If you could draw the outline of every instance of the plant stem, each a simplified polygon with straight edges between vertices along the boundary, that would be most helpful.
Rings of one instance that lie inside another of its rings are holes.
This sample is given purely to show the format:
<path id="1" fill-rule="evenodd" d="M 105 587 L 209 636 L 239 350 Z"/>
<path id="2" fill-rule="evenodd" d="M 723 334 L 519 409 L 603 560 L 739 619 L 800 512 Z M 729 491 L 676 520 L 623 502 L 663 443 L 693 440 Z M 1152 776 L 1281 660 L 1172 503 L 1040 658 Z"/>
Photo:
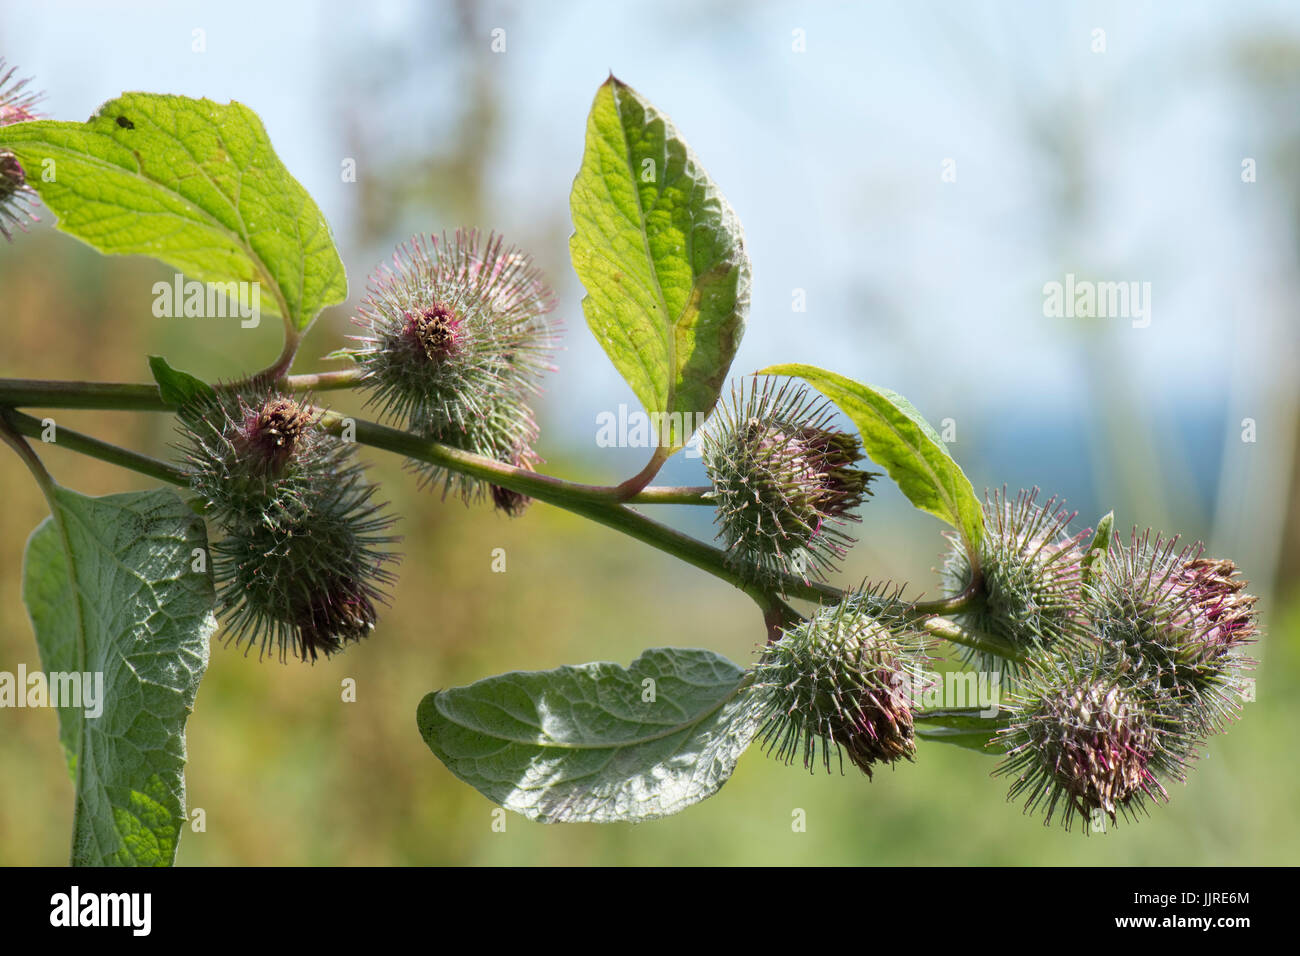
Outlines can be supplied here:
<path id="1" fill-rule="evenodd" d="M 642 504 L 666 504 L 711 506 L 713 503 L 711 486 L 648 486 L 631 499 L 627 503 Z"/>
<path id="2" fill-rule="evenodd" d="M 71 612 L 77 619 L 76 673 L 85 672 L 88 653 L 85 637 L 84 617 L 85 613 L 81 600 L 76 597 L 77 585 L 73 571 L 73 550 L 65 517 L 56 497 L 57 485 L 48 471 L 20 433 L 20 429 L 25 430 L 25 422 L 34 423 L 38 430 L 43 427 L 41 422 L 8 408 L 0 407 L 0 437 L 13 448 L 25 462 L 36 480 L 50 509 L 49 521 L 59 537 L 65 559 L 64 564 L 70 594 L 74 595 Z M 86 762 L 84 751 L 86 731 L 85 722 L 80 720 L 75 722 L 75 758 L 74 766 L 75 792 L 82 793 Z M 74 813 L 74 839 L 70 859 L 74 866 L 77 861 L 76 837 L 83 812 L 83 802 L 78 800 Z"/>
<path id="3" fill-rule="evenodd" d="M 1008 718 L 1003 712 L 995 716 L 988 716 L 978 707 L 917 710 L 913 715 L 915 736 L 922 739 L 953 744 L 990 755 L 1006 751 L 997 745 L 997 732 L 1007 726 Z"/>
<path id="4" fill-rule="evenodd" d="M 314 392 L 347 389 L 354 387 L 362 381 L 363 375 L 360 369 L 346 369 L 337 371 L 294 375 L 290 375 L 280 380 L 292 391 L 297 392 L 309 391 Z"/>
<path id="5" fill-rule="evenodd" d="M 981 569 L 976 567 L 969 582 L 961 592 L 950 597 L 926 602 L 915 602 L 912 606 L 912 613 L 918 615 L 952 615 L 961 613 L 971 608 L 976 602 L 983 590 L 983 574 Z"/>
<path id="6" fill-rule="evenodd" d="M 940 616 L 930 616 L 918 622 L 919 626 L 932 635 L 957 644 L 979 651 L 989 653 L 1007 660 L 1023 664 L 1029 659 L 1024 652 L 1011 646 L 996 638 L 965 627 L 950 619 Z"/>
<path id="7" fill-rule="evenodd" d="M 620 531 L 703 570 L 749 594 L 772 620 L 777 613 L 790 612 L 780 595 L 815 601 L 842 600 L 846 593 L 830 585 L 811 583 L 790 575 L 783 576 L 774 587 L 765 588 L 748 581 L 730 567 L 722 550 L 667 527 L 611 499 L 609 488 L 572 484 L 433 442 L 376 423 L 354 420 L 355 438 L 361 443 L 480 478 L 570 511 Z M 1022 653 L 937 615 L 961 611 L 972 602 L 981 584 L 977 576 L 961 594 L 935 602 L 918 602 L 908 607 L 922 629 L 957 644 L 1022 662 Z M 330 411 L 322 419 L 321 425 L 334 434 L 342 434 L 346 418 Z"/>
<path id="8" fill-rule="evenodd" d="M 174 409 L 162 400 L 156 385 L 145 384 L 10 379 L 0 378 L 0 406 L 21 407 L 92 409 L 109 410 L 168 412 Z M 291 392 L 316 392 L 351 388 L 361 380 L 359 370 L 343 370 L 332 372 L 284 376 L 277 381 Z M 213 386 L 217 391 L 235 391 L 247 384 L 247 380 L 234 383 L 218 383 Z"/>
<path id="9" fill-rule="evenodd" d="M 780 639 L 785 628 L 796 625 L 804 621 L 803 617 L 786 603 L 778 599 L 771 606 L 764 610 L 764 621 L 768 634 L 767 644 L 771 645 Z"/>
<path id="10" fill-rule="evenodd" d="M 28 407 L 95 409 L 138 411 L 169 411 L 168 406 L 162 401 L 157 385 L 87 382 L 8 379 L 0 379 L 0 405 Z"/>
<path id="11" fill-rule="evenodd" d="M 342 435 L 351 421 L 356 442 L 445 468 L 513 490 L 580 515 L 620 531 L 675 556 L 735 586 L 754 598 L 766 610 L 780 600 L 768 590 L 747 581 L 729 566 L 723 551 L 642 515 L 617 500 L 615 489 L 567 482 L 432 441 L 370 421 L 348 419 L 334 411 L 323 414 L 320 425 L 332 434 Z M 790 595 L 816 600 L 826 597 L 825 591 L 794 577 L 781 582 Z M 682 489 L 667 489 L 663 495 L 647 489 L 647 503 L 663 503 L 667 500 L 681 501 L 685 496 Z M 843 596 L 832 587 L 831 594 Z"/>
<path id="12" fill-rule="evenodd" d="M 61 426 L 56 426 L 56 445 L 179 486 L 189 486 L 188 478 L 182 470 L 157 459 L 117 446 Z M 31 437 L 39 437 L 44 429 L 43 423 L 39 420 L 11 409 L 3 409 L 2 413 L 16 432 Z"/>
<path id="13" fill-rule="evenodd" d="M 274 363 L 266 369 L 250 377 L 253 381 L 263 379 L 276 381 L 286 377 L 296 355 L 301 339 L 301 333 L 291 324 L 282 295 L 280 301 L 283 312 L 285 335 L 281 352 Z"/>
<path id="14" fill-rule="evenodd" d="M 0 409 L 0 437 L 13 448 L 31 472 L 47 498 L 54 483 L 51 475 L 23 437 L 15 419 L 28 417 L 9 409 Z M 41 423 L 37 422 L 38 430 Z"/>
<path id="15" fill-rule="evenodd" d="M 648 464 L 636 475 L 628 479 L 617 486 L 616 495 L 619 500 L 631 500 L 649 484 L 657 474 L 669 456 L 666 449 L 661 446 L 656 448 Z"/>
<path id="16" fill-rule="evenodd" d="M 708 487 L 644 487 L 628 498 L 629 482 L 617 487 L 581 484 L 530 471 L 365 420 L 356 420 L 325 410 L 320 425 L 333 434 L 342 435 L 350 422 L 360 443 L 459 472 L 552 504 L 621 532 L 676 557 L 740 589 L 754 599 L 770 621 L 792 614 L 782 596 L 818 602 L 843 600 L 845 592 L 833 586 L 786 575 L 767 587 L 747 580 L 731 566 L 724 551 L 653 520 L 627 506 L 635 504 L 711 505 Z M 156 386 L 144 384 L 96 383 L 0 379 L 0 405 L 152 411 L 169 411 Z M 907 606 L 921 628 L 948 641 L 1021 662 L 1024 654 L 987 636 L 972 632 L 940 615 L 961 613 L 978 597 L 982 580 L 977 573 L 961 595 Z M 176 485 L 188 485 L 184 472 L 172 465 L 64 428 L 58 428 L 59 445 Z M 355 369 L 340 372 L 284 377 L 281 382 L 292 391 L 315 391 L 350 387 L 360 380 Z M 13 431 L 39 436 L 40 421 L 6 408 Z M 41 464 L 27 447 L 28 464 Z M 653 473 L 648 466 L 636 480 Z M 237 389 L 238 384 L 217 387 Z"/>

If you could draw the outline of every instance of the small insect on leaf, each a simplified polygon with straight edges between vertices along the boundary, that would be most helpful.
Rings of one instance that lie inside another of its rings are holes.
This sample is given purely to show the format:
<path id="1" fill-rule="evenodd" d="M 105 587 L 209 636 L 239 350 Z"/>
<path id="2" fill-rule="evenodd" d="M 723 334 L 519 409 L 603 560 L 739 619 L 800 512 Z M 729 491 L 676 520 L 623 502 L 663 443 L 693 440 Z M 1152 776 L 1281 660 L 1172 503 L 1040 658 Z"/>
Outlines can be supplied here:
<path id="1" fill-rule="evenodd" d="M 120 114 L 116 119 L 116 122 L 119 127 L 126 129 L 134 129 L 135 127 L 134 123 L 125 116 Z"/>

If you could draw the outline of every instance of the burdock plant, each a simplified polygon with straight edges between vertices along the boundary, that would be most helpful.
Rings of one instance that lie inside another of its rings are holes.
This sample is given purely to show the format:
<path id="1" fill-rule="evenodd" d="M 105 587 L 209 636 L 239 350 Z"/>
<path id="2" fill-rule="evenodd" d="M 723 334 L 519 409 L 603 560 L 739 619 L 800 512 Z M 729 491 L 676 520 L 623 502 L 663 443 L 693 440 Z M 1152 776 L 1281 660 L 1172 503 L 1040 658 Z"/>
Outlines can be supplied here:
<path id="1" fill-rule="evenodd" d="M 36 476 L 52 512 L 27 545 L 23 590 L 45 666 L 111 674 L 99 723 L 61 707 L 62 732 L 79 788 L 73 838 L 74 863 L 172 863 L 184 820 L 184 729 L 221 617 L 227 642 L 285 661 L 387 653 L 381 610 L 396 572 L 392 515 L 362 467 L 362 447 L 410 461 L 425 482 L 516 516 L 534 499 L 627 534 L 737 588 L 756 603 L 754 660 L 743 666 L 703 648 L 652 647 L 626 667 L 609 662 L 500 676 L 426 694 L 414 721 L 428 747 L 452 773 L 501 805 L 540 822 L 640 821 L 675 813 L 716 793 L 756 738 L 778 759 L 816 769 L 895 767 L 923 756 L 922 740 L 1002 752 L 1013 795 L 1052 820 L 1106 822 L 1164 799 L 1209 738 L 1229 727 L 1247 693 L 1243 647 L 1257 637 L 1256 607 L 1234 565 L 1150 536 L 1113 537 L 1109 515 L 1089 537 L 1053 498 L 995 493 L 984 505 L 938 435 L 904 396 L 807 365 L 779 364 L 742 379 L 719 407 L 747 320 L 752 273 L 739 220 L 671 121 L 613 76 L 597 90 L 570 201 L 574 230 L 569 246 L 589 329 L 659 429 L 648 463 L 616 485 L 580 483 L 541 473 L 534 403 L 555 351 L 554 295 L 527 253 L 469 228 L 404 241 L 352 310 L 356 338 L 331 355 L 348 367 L 293 373 L 301 341 L 319 312 L 348 300 L 346 272 L 321 211 L 278 159 L 255 113 L 242 105 L 132 92 L 107 102 L 85 123 L 36 119 L 27 90 L 0 64 L 0 227 L 25 224 L 24 199 L 34 189 L 65 231 L 107 254 L 149 254 L 203 283 L 257 285 L 266 314 L 283 320 L 284 346 L 269 366 L 215 386 L 151 357 L 152 384 L 0 380 L 0 432 Z M 927 599 L 884 584 L 843 589 L 830 582 L 884 474 L 913 506 L 951 528 L 940 595 Z M 165 462 L 62 427 L 60 408 L 176 412 L 178 460 Z M 57 485 L 27 435 L 179 486 L 91 499 Z M 939 685 L 925 667 L 948 647 L 980 678 L 1014 678 L 1004 713 L 930 698 Z M 665 503 L 713 510 L 720 547 L 652 520 L 644 511 Z M 709 483 L 701 488 L 653 485 L 663 464 L 698 438 Z M 331 406 L 331 392 L 355 388 L 386 423 L 350 418 Z M 130 828 L 148 804 L 148 840 Z M 59 175 L 26 177 L 50 162 Z"/>
<path id="2" fill-rule="evenodd" d="M 185 468 L 192 488 L 212 524 L 223 533 L 213 548 L 217 612 L 228 619 L 227 639 L 264 651 L 270 646 L 281 659 L 289 654 L 313 662 L 369 635 L 377 619 L 376 605 L 384 600 L 383 587 L 393 582 L 390 528 L 394 520 L 375 499 L 377 486 L 367 482 L 355 457 L 356 446 L 317 429 L 319 413 L 307 402 L 271 390 L 249 402 L 242 394 L 203 395 L 181 408 Z"/>
<path id="3" fill-rule="evenodd" d="M 766 649 L 754 671 L 754 687 L 766 697 L 764 708 L 767 718 L 761 737 L 769 750 L 788 764 L 798 757 L 809 770 L 819 762 L 829 771 L 833 756 L 846 756 L 870 778 L 873 765 L 912 758 L 916 750 L 912 706 L 932 678 L 925 673 L 926 649 L 933 642 L 924 631 L 912 628 L 905 617 L 890 610 L 897 594 L 886 601 L 873 594 L 853 594 L 838 603 L 824 605 L 809 619 L 789 626 Z"/>
<path id="4" fill-rule="evenodd" d="M 1010 797 L 1025 796 L 1025 810 L 1044 809 L 1048 823 L 1058 817 L 1068 828 L 1077 814 L 1088 832 L 1144 811 L 1148 800 L 1169 798 L 1161 781 L 1184 782 L 1187 767 L 1210 736 L 1224 729 L 1239 710 L 1251 662 L 1241 650 L 1258 636 L 1253 597 L 1245 594 L 1232 561 L 1203 559 L 1199 545 L 1179 550 L 1176 541 L 1134 531 L 1127 545 L 1117 537 L 1104 543 L 1107 559 L 1090 572 L 1082 588 L 1079 612 L 1084 631 L 1080 641 L 1058 645 L 1036 659 L 1008 705 L 1014 718 L 1000 733 L 1008 756 L 998 771 L 1015 776 Z"/>
<path id="5" fill-rule="evenodd" d="M 539 434 L 529 400 L 540 391 L 540 377 L 548 369 L 554 331 L 545 319 L 556 303 L 553 294 L 527 255 L 492 234 L 483 239 L 475 230 L 458 230 L 452 237 L 416 237 L 396 250 L 392 266 L 382 266 L 371 275 L 371 287 L 355 321 L 362 330 L 356 347 L 346 352 L 364 372 L 359 383 L 385 416 L 415 434 L 518 467 L 530 468 L 539 461 L 532 448 Z M 483 492 L 483 484 L 461 472 L 417 460 L 413 464 L 430 480 L 471 500 Z M 493 486 L 492 499 L 499 509 L 514 516 L 528 499 L 517 492 Z"/>
<path id="6" fill-rule="evenodd" d="M 859 437 L 834 427 L 834 406 L 802 386 L 769 378 L 734 391 L 702 438 L 701 449 L 717 506 L 717 520 L 730 564 L 744 577 L 777 586 L 787 574 L 822 579 L 854 541 L 846 531 L 847 522 L 860 520 L 856 511 L 871 493 L 869 485 L 876 474 L 855 467 L 864 455 Z"/>
<path id="7" fill-rule="evenodd" d="M 1074 515 L 1065 511 L 1054 497 L 1039 505 L 1036 490 L 1020 493 L 1013 501 L 1000 491 L 988 496 L 985 506 L 985 534 L 974 553 L 955 535 L 943 567 L 945 586 L 951 594 L 963 593 L 980 576 L 977 592 L 958 620 L 971 629 L 995 637 L 1006 649 L 1023 654 L 1050 649 L 1075 637 L 1080 631 L 1083 543 L 1087 533 L 1069 534 L 1069 524 Z M 967 648 L 964 656 L 981 670 L 1003 669 L 1015 674 L 1018 658 L 993 651 Z"/>
<path id="8" fill-rule="evenodd" d="M 1174 722 L 1162 711 L 1157 688 L 1143 688 L 1100 671 L 1077 670 L 1067 666 L 1035 675 L 1013 702 L 1014 721 L 1003 732 L 1007 755 L 998 772 L 1016 776 L 1010 790 L 1010 798 L 1025 797 L 1025 811 L 1042 810 L 1048 823 L 1059 818 L 1068 829 L 1078 815 L 1086 830 L 1105 829 L 1105 818 L 1114 823 L 1119 813 L 1129 817 L 1144 809 L 1147 799 L 1168 799 L 1157 773 L 1181 782 L 1187 747 Z"/>

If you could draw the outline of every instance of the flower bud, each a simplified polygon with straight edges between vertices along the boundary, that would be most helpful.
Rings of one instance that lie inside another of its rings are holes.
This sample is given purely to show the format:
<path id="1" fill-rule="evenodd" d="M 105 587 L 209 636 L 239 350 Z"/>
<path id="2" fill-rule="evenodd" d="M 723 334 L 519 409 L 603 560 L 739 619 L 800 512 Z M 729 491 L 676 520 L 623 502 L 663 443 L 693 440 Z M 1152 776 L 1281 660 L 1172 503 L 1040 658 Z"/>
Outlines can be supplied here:
<path id="1" fill-rule="evenodd" d="M 870 595 L 859 595 L 832 606 L 822 606 L 811 619 L 784 630 L 781 637 L 767 648 L 755 671 L 755 686 L 764 696 L 766 720 L 762 733 L 766 748 L 788 764 L 801 754 L 804 765 L 812 771 L 819 758 L 829 772 L 832 749 L 842 758 L 844 754 L 870 778 L 874 764 L 912 758 L 915 748 L 911 703 L 924 684 L 925 641 L 908 631 L 902 621 L 885 615 Z"/>
<path id="2" fill-rule="evenodd" d="M 202 400 L 182 411 L 182 449 L 191 487 L 205 503 L 208 515 L 224 527 L 242 526 L 298 519 L 303 511 L 303 497 L 344 470 L 352 449 L 314 427 L 318 417 L 307 398 L 297 399 L 270 391 L 251 395 L 223 394 L 214 400 Z"/>
<path id="3" fill-rule="evenodd" d="M 387 534 L 393 519 L 372 499 L 376 486 L 361 482 L 359 466 L 352 465 L 304 501 L 303 513 L 295 519 L 226 529 L 226 536 L 214 546 L 214 571 L 219 607 L 228 617 L 228 636 L 237 646 L 259 644 L 259 657 L 271 647 L 283 661 L 288 654 L 313 663 L 319 655 L 328 656 L 369 635 L 377 619 L 376 605 L 384 601 L 383 589 L 396 579 L 387 564 L 397 559 L 386 547 L 397 539 Z"/>
<path id="4" fill-rule="evenodd" d="M 1246 584 L 1231 561 L 1203 559 L 1200 545 L 1177 550 L 1177 538 L 1166 541 L 1146 533 L 1139 537 L 1135 531 L 1127 547 L 1115 539 L 1102 574 L 1087 589 L 1088 614 L 1099 642 L 1114 654 L 1125 673 L 1160 684 L 1178 703 L 1190 730 L 1207 733 L 1220 729 L 1240 708 L 1243 674 L 1254 664 L 1240 649 L 1258 637 L 1254 597 L 1242 592 Z"/>
<path id="5" fill-rule="evenodd" d="M 833 407 L 804 388 L 768 378 L 748 388 L 733 389 L 730 404 L 724 404 L 701 438 L 701 452 L 713 486 L 711 494 L 717 503 L 717 520 L 731 565 L 750 579 L 772 583 L 785 573 L 821 579 L 854 540 L 842 530 L 845 522 L 860 520 L 853 512 L 871 493 L 868 486 L 876 474 L 853 467 L 863 457 L 859 437 L 832 428 Z"/>
<path id="6" fill-rule="evenodd" d="M 1036 503 L 1037 490 L 1022 491 L 1013 502 L 997 491 L 985 503 L 985 534 L 978 553 L 983 584 L 974 607 L 958 616 L 958 621 L 968 629 L 990 635 L 1019 651 L 1049 649 L 1060 643 L 1077 639 L 1082 632 L 1079 614 L 1083 549 L 1079 546 L 1084 534 L 1069 536 L 1068 525 L 1073 515 L 1057 508 L 1058 501 L 1054 496 L 1041 505 Z M 959 594 L 972 582 L 971 562 L 963 543 L 951 535 L 952 545 L 942 571 L 946 593 Z M 1020 669 L 1003 657 L 967 649 L 963 658 L 981 671 L 1003 670 L 1014 675 Z"/>
<path id="7" fill-rule="evenodd" d="M 1083 816 L 1085 833 L 1097 827 L 1096 811 L 1104 813 L 1113 823 L 1121 812 L 1128 818 L 1142 809 L 1145 798 L 1168 799 L 1154 772 L 1159 768 L 1182 780 L 1182 756 L 1172 742 L 1159 708 L 1124 682 L 1101 673 L 1044 672 L 1011 702 L 1012 722 L 1001 734 L 1008 756 L 997 772 L 1016 775 L 1008 798 L 1026 797 L 1025 811 L 1044 810 L 1046 824 L 1059 814 L 1068 830 L 1076 814 Z"/>
<path id="8" fill-rule="evenodd" d="M 371 287 L 353 322 L 363 330 L 350 354 L 364 371 L 363 386 L 384 414 L 415 434 L 473 453 L 526 467 L 536 460 L 531 450 L 539 432 L 527 399 L 538 392 L 541 374 L 548 369 L 553 333 L 544 317 L 554 308 L 555 297 L 527 256 L 490 234 L 482 243 L 476 231 L 459 231 L 450 239 L 418 236 L 397 250 L 392 267 L 381 267 L 371 276 Z M 428 480 L 473 501 L 489 489 L 479 480 L 418 461 L 412 465 Z M 519 512 L 515 497 L 493 491 L 493 499 L 507 513 Z"/>
<path id="9" fill-rule="evenodd" d="M 387 565 L 397 559 L 387 548 L 395 539 L 387 533 L 394 520 L 373 500 L 377 486 L 364 482 L 362 467 L 354 461 L 355 444 L 345 443 L 316 427 L 319 416 L 308 402 L 271 391 L 255 399 L 229 393 L 182 410 L 186 472 L 209 517 L 224 534 L 213 547 L 213 571 L 219 611 L 226 617 L 228 639 L 238 645 L 259 643 L 261 657 L 270 646 L 283 661 L 289 653 L 305 661 L 327 656 L 368 635 L 376 622 L 376 605 L 384 601 L 383 588 L 395 579 Z"/>
<path id="10" fill-rule="evenodd" d="M 273 396 L 255 409 L 246 407 L 243 427 L 237 430 L 239 449 L 252 467 L 274 477 L 279 476 L 314 426 L 315 418 L 310 410 L 291 398 L 283 396 Z"/>
<path id="11" fill-rule="evenodd" d="M 1255 642 L 1258 635 L 1254 596 L 1241 593 L 1247 585 L 1246 581 L 1237 577 L 1237 568 L 1231 560 L 1197 558 L 1184 562 L 1179 572 L 1179 582 L 1187 591 L 1199 632 L 1202 657 L 1218 660 L 1243 644 Z"/>

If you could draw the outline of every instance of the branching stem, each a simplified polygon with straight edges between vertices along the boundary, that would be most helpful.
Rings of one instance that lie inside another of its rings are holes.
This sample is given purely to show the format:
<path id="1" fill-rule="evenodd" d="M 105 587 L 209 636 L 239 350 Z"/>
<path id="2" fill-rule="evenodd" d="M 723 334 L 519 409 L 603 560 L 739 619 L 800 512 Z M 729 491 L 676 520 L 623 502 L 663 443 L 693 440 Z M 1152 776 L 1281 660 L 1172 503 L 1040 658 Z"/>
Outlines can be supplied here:
<path id="1" fill-rule="evenodd" d="M 842 600 L 847 593 L 833 586 L 788 575 L 764 585 L 749 580 L 728 561 L 724 551 L 649 518 L 631 506 L 655 504 L 712 505 L 709 487 L 658 487 L 646 485 L 662 462 L 655 460 L 635 479 L 618 486 L 585 485 L 541 474 L 435 442 L 370 421 L 353 419 L 325 410 L 320 425 L 335 435 L 350 435 L 356 442 L 487 481 L 564 509 L 621 532 L 680 559 L 742 590 L 760 606 L 771 635 L 799 616 L 785 601 L 794 598 L 820 603 Z M 42 422 L 14 410 L 14 406 L 149 411 L 172 411 L 154 385 L 0 379 L 0 405 L 5 421 L 4 436 L 39 477 L 49 475 L 20 435 L 39 436 Z M 922 629 L 946 640 L 1014 660 L 1023 660 L 1020 654 L 987 636 L 974 633 L 945 617 L 966 610 L 978 597 L 983 582 L 978 572 L 963 592 L 950 598 L 909 604 L 906 609 Z M 59 426 L 59 446 L 183 487 L 188 484 L 185 473 L 172 465 Z M 277 378 L 279 386 L 295 392 L 316 392 L 353 387 L 361 380 L 356 370 L 290 376 L 284 374 L 296 350 L 296 341 L 266 373 Z M 214 386 L 226 390 L 239 389 L 241 382 Z"/>

